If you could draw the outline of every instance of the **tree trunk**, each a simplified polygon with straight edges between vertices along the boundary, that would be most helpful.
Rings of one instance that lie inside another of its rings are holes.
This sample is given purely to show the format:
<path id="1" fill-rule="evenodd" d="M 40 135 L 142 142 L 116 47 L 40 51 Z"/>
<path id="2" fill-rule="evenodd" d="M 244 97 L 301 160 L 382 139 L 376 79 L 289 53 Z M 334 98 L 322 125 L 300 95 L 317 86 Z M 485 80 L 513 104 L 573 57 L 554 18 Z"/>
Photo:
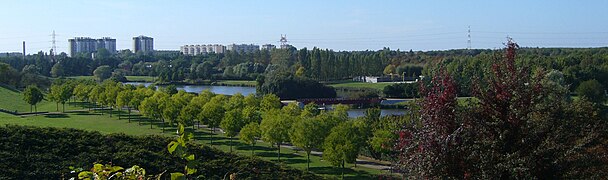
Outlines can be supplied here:
<path id="1" fill-rule="evenodd" d="M 278 149 L 278 162 L 280 162 L 280 143 L 277 143 Z"/>
<path id="2" fill-rule="evenodd" d="M 212 130 L 210 137 L 211 135 L 210 140 L 210 145 L 213 146 L 213 137 L 215 130 L 213 127 Z"/>
<path id="3" fill-rule="evenodd" d="M 34 105 L 35 111 L 36 113 L 37 111 L 37 105 L 36 104 Z"/>
<path id="4" fill-rule="evenodd" d="M 65 112 L 65 103 L 66 102 L 62 103 L 62 112 L 66 113 Z"/>
<path id="5" fill-rule="evenodd" d="M 254 145 L 252 142 L 251 147 L 251 155 L 254 156 Z M 254 139 L 254 141 L 255 141 L 255 140 Z"/>
<path id="6" fill-rule="evenodd" d="M 150 118 L 149 117 L 150 125 L 151 130 L 153 128 L 152 123 L 152 119 Z"/>
<path id="7" fill-rule="evenodd" d="M 112 110 L 113 110 L 111 105 L 110 107 L 109 105 L 109 116 L 112 117 Z"/>
<path id="8" fill-rule="evenodd" d="M 32 105 L 30 105 L 30 112 L 32 112 Z"/>
<path id="9" fill-rule="evenodd" d="M 131 123 L 131 110 L 129 106 L 128 109 L 128 122 Z"/>
<path id="10" fill-rule="evenodd" d="M 309 171 L 310 165 L 310 151 L 307 151 L 307 171 Z"/>
<path id="11" fill-rule="evenodd" d="M 60 103 L 56 102 L 56 109 L 57 113 L 59 111 L 58 108 L 59 110 L 58 105 Z"/>
<path id="12" fill-rule="evenodd" d="M 232 149 L 232 144 L 233 146 L 232 141 L 232 137 L 229 137 L 230 143 L 229 141 L 230 145 L 230 152 L 232 153 L 233 152 Z"/>
<path id="13" fill-rule="evenodd" d="M 344 178 L 345 164 L 344 160 L 343 159 L 342 163 L 341 176 L 343 180 Z"/>

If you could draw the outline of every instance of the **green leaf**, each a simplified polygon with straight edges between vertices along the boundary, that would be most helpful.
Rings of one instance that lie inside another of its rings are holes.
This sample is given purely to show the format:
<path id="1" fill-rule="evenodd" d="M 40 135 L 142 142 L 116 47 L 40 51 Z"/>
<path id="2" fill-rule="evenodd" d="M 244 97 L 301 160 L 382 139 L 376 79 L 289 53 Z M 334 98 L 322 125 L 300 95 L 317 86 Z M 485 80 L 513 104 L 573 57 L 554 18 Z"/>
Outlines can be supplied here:
<path id="1" fill-rule="evenodd" d="M 94 173 L 89 171 L 82 171 L 84 172 L 80 172 L 78 175 L 78 179 L 87 179 L 85 180 L 91 179 L 94 175 Z"/>
<path id="2" fill-rule="evenodd" d="M 174 141 L 173 141 L 169 143 L 168 146 L 168 150 L 170 154 L 174 154 L 173 153 L 176 149 L 178 147 L 178 143 Z"/>
<path id="3" fill-rule="evenodd" d="M 197 172 L 197 169 L 194 168 L 189 166 L 186 166 L 186 170 L 188 175 L 193 174 Z"/>
<path id="4" fill-rule="evenodd" d="M 186 180 L 186 176 L 182 173 L 177 172 L 175 173 L 171 173 L 171 180 Z"/>
<path id="5" fill-rule="evenodd" d="M 178 129 L 178 134 L 180 134 L 180 135 L 184 133 L 185 129 L 184 131 L 184 127 L 181 123 L 177 126 L 179 126 Z"/>
<path id="6" fill-rule="evenodd" d="M 185 139 L 186 141 L 190 141 L 190 140 L 194 139 L 194 134 L 192 132 L 188 132 L 187 134 L 186 132 L 186 138 Z"/>
<path id="7" fill-rule="evenodd" d="M 113 166 L 111 170 L 111 172 L 115 172 L 120 171 L 125 169 L 119 166 Z"/>
<path id="8" fill-rule="evenodd" d="M 186 155 L 185 160 L 189 161 L 193 161 L 195 159 L 195 155 L 193 154 L 191 154 L 187 156 Z"/>

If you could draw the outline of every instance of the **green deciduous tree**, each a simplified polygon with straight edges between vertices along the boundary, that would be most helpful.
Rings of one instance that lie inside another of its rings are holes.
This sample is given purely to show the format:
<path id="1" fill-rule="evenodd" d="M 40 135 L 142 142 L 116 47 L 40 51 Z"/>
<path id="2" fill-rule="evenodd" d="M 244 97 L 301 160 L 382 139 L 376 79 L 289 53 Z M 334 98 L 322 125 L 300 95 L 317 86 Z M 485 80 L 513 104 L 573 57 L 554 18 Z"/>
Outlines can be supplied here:
<path id="1" fill-rule="evenodd" d="M 295 146 L 300 147 L 306 152 L 307 156 L 307 170 L 310 166 L 310 153 L 313 148 L 321 148 L 325 137 L 322 135 L 326 134 L 323 127 L 323 123 L 320 118 L 305 118 L 294 122 L 290 130 L 289 135 L 291 141 Z"/>
<path id="2" fill-rule="evenodd" d="M 226 112 L 223 119 L 220 124 L 220 126 L 224 132 L 230 139 L 230 150 L 232 153 L 232 140 L 234 136 L 236 136 L 243 126 L 245 125 L 243 119 L 242 114 L 240 109 L 233 109 Z"/>
<path id="3" fill-rule="evenodd" d="M 35 108 L 36 113 L 37 111 L 37 106 L 36 108 L 37 103 L 41 102 L 44 98 L 42 92 L 35 86 L 29 85 L 31 86 L 27 86 L 25 90 L 23 92 L 23 99 L 26 103 L 30 104 L 30 113 L 32 110 L 32 104 Z"/>
<path id="4" fill-rule="evenodd" d="M 268 94 L 264 95 L 260 103 L 260 107 L 262 111 L 268 111 L 272 109 L 278 109 L 281 107 L 281 103 L 279 97 L 273 94 Z"/>
<path id="5" fill-rule="evenodd" d="M 111 77 L 112 73 L 112 71 L 111 67 L 107 65 L 103 65 L 96 68 L 93 72 L 93 74 L 98 81 L 103 81 Z"/>
<path id="6" fill-rule="evenodd" d="M 284 142 L 288 141 L 289 137 L 288 133 L 294 118 L 289 116 L 283 113 L 277 109 L 271 109 L 263 114 L 263 118 L 261 123 L 260 128 L 262 132 L 262 140 L 272 144 L 276 144 L 278 149 L 278 159 L 280 162 L 280 145 Z"/>
<path id="7" fill-rule="evenodd" d="M 337 166 L 345 167 L 345 163 L 355 163 L 361 146 L 362 146 L 363 140 L 361 137 L 360 129 L 352 122 L 345 122 L 333 128 L 328 136 L 325 140 L 324 145 L 323 158 L 331 163 L 332 165 Z M 342 171 L 342 178 L 344 175 Z"/>
<path id="8" fill-rule="evenodd" d="M 593 80 L 584 81 L 577 87 L 576 92 L 579 96 L 587 99 L 592 102 L 601 104 L 602 103 L 606 100 L 606 93 L 604 88 L 597 80 L 593 79 Z"/>
<path id="9" fill-rule="evenodd" d="M 254 147 L 256 143 L 256 140 L 261 137 L 261 132 L 259 124 L 255 122 L 251 122 L 243 127 L 240 132 L 239 135 L 240 140 L 241 140 L 250 145 L 251 145 L 251 149 L 252 157 L 254 154 Z"/>

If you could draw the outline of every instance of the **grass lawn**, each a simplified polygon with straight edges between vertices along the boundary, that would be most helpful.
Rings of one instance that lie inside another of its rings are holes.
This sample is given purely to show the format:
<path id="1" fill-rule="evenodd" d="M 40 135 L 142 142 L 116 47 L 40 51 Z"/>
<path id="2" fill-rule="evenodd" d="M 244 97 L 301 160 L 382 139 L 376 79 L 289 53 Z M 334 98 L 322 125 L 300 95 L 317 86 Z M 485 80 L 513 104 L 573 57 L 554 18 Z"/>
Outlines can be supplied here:
<path id="1" fill-rule="evenodd" d="M 123 133 L 131 135 L 148 135 L 157 134 L 171 136 L 177 130 L 173 127 L 166 127 L 163 133 L 161 122 L 156 121 L 151 124 L 149 120 L 141 117 L 136 114 L 132 114 L 132 122 L 128 122 L 126 113 L 123 112 L 120 121 L 115 111 L 112 117 L 107 113 L 84 111 L 84 108 L 76 106 L 82 103 L 71 103 L 70 109 L 82 109 L 82 112 L 60 113 L 49 115 L 41 115 L 21 117 L 4 113 L 0 113 L 0 124 L 10 124 L 34 126 L 46 127 L 73 128 L 94 131 L 98 131 L 104 133 Z M 229 152 L 230 144 L 234 145 L 233 152 L 242 155 L 247 156 L 251 156 L 251 147 L 238 140 L 238 137 L 234 137 L 233 141 L 222 134 L 217 134 L 213 136 L 213 146 L 224 151 Z M 306 170 L 306 157 L 305 152 L 301 152 L 286 148 L 281 148 L 281 163 L 304 170 Z M 320 156 L 311 155 L 311 166 L 310 170 L 315 173 L 326 176 L 339 177 L 341 173 L 341 169 L 333 166 L 328 162 L 322 160 Z M 345 176 L 349 179 L 371 179 L 372 175 L 384 173 L 382 171 L 373 169 L 360 167 L 354 168 L 354 165 L 348 164 L 345 170 Z M 258 142 L 253 148 L 257 157 L 276 162 L 277 158 L 277 153 L 276 148 L 265 142 Z M 210 145 L 211 137 L 211 132 L 205 129 L 194 129 L 195 139 L 200 143 Z M 193 130 L 191 126 L 188 130 Z M 68 104 L 65 108 L 68 109 Z"/>
<path id="2" fill-rule="evenodd" d="M 30 105 L 23 100 L 23 96 L 22 92 L 13 91 L 5 88 L 0 87 L 0 108 L 5 109 L 11 111 L 26 112 L 30 112 Z M 57 107 L 56 103 L 44 100 L 37 104 L 37 110 L 40 112 L 46 111 L 53 112 L 57 111 Z M 66 111 L 71 110 L 80 109 L 79 107 L 69 106 L 65 105 Z M 62 111 L 62 106 L 63 105 L 59 104 L 59 111 Z"/>
<path id="3" fill-rule="evenodd" d="M 156 78 L 157 77 L 147 76 L 125 76 L 128 81 L 146 82 L 154 82 Z"/>
<path id="4" fill-rule="evenodd" d="M 220 80 L 222 81 L 218 81 L 215 83 L 222 85 L 240 86 L 256 86 L 256 81 L 238 80 Z"/>
<path id="5" fill-rule="evenodd" d="M 329 85 L 333 87 L 338 87 L 357 88 L 369 88 L 376 89 L 380 91 L 382 91 L 386 86 L 394 84 L 393 82 L 385 82 L 375 83 L 357 82 L 343 82 L 345 83 L 329 84 Z"/>

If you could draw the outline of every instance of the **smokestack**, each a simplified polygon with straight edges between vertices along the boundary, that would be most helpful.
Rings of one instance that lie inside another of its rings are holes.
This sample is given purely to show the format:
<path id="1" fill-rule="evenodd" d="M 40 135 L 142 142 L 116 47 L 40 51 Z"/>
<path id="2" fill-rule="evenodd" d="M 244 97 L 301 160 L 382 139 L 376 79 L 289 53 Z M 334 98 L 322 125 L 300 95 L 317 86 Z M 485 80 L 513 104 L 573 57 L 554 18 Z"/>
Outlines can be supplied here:
<path id="1" fill-rule="evenodd" d="M 26 52 L 25 47 L 26 49 L 25 41 L 23 41 L 23 59 L 24 61 L 26 56 Z"/>

